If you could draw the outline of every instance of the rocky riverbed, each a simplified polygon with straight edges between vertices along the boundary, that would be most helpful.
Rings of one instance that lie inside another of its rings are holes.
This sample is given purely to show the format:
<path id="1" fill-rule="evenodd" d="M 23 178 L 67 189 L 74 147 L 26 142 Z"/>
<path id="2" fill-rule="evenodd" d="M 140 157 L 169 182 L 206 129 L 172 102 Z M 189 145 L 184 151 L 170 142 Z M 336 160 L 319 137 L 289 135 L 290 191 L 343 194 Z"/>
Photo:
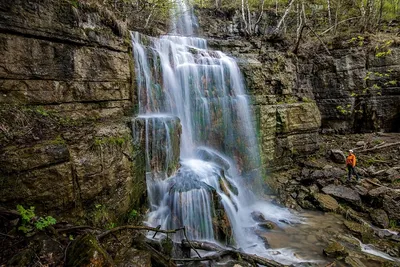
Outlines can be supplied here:
<path id="1" fill-rule="evenodd" d="M 290 208 L 301 211 L 306 210 L 318 210 L 343 216 L 325 215 L 320 217 L 320 228 L 332 243 L 324 251 L 325 255 L 352 266 L 373 266 L 369 259 L 366 264 L 364 259 L 360 258 L 364 263 L 353 263 L 347 255 L 360 252 L 360 242 L 371 244 L 377 249 L 394 258 L 399 257 L 398 233 L 400 208 L 397 200 L 399 196 L 400 168 L 400 134 L 373 133 L 362 135 L 358 134 L 348 135 L 321 135 L 319 152 L 304 159 L 297 159 L 291 167 L 272 173 L 268 182 L 277 193 L 274 200 Z M 347 149 L 353 149 L 358 159 L 357 170 L 361 178 L 359 182 L 353 176 L 351 181 L 346 181 L 347 175 L 345 164 L 345 157 Z M 327 221 L 337 221 L 336 234 L 326 225 Z M 331 253 L 332 246 L 341 250 L 350 250 L 345 253 Z M 318 233 L 312 237 L 304 236 L 302 242 L 308 239 L 318 238 Z M 395 261 L 389 264 L 396 266 L 400 263 Z M 316 233 L 313 230 L 307 232 Z M 356 237 L 360 241 L 354 241 Z M 324 246 L 316 246 L 320 249 Z"/>

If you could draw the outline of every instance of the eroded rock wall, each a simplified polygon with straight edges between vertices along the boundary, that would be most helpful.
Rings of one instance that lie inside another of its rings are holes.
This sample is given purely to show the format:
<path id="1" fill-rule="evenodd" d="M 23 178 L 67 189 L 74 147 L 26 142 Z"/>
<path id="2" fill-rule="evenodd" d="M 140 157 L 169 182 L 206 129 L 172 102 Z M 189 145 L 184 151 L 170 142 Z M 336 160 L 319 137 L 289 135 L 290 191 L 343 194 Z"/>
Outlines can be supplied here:
<path id="1" fill-rule="evenodd" d="M 342 38 L 329 43 L 329 53 L 319 42 L 310 47 L 302 46 L 300 56 L 294 55 L 286 41 L 281 39 L 266 40 L 261 37 L 246 37 L 242 28 L 240 14 L 233 12 L 222 12 L 205 9 L 197 9 L 201 30 L 200 34 L 208 39 L 209 46 L 236 57 L 244 76 L 249 92 L 252 96 L 256 122 L 258 127 L 264 166 L 278 168 L 289 166 L 294 156 L 310 154 L 318 150 L 318 133 L 340 133 L 382 131 L 399 131 L 400 119 L 399 93 L 400 87 L 399 42 L 389 42 L 390 39 L 374 40 L 362 36 L 350 39 Z M 265 17 L 259 25 L 263 24 L 269 18 Z M 210 23 L 215 20 L 219 23 Z"/>
<path id="2" fill-rule="evenodd" d="M 131 55 L 130 39 L 123 26 L 111 12 L 96 5 L 86 5 L 74 6 L 73 1 L 38 0 L 32 1 L 1 1 L 0 6 L 0 192 L 0 205 L 12 209 L 18 204 L 35 206 L 37 210 L 60 217 L 74 218 L 97 223 L 116 221 L 123 214 L 139 206 L 145 199 L 145 190 L 143 152 L 133 146 L 130 118 L 134 111 L 135 102 L 133 61 Z"/>

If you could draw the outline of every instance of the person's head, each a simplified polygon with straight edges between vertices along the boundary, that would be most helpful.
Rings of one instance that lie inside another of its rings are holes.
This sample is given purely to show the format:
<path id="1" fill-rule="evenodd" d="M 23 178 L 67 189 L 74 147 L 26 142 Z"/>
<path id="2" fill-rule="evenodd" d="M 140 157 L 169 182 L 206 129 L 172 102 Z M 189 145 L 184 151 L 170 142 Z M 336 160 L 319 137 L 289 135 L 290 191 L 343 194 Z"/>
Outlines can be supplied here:
<path id="1" fill-rule="evenodd" d="M 353 150 L 349 150 L 349 154 L 353 154 Z"/>

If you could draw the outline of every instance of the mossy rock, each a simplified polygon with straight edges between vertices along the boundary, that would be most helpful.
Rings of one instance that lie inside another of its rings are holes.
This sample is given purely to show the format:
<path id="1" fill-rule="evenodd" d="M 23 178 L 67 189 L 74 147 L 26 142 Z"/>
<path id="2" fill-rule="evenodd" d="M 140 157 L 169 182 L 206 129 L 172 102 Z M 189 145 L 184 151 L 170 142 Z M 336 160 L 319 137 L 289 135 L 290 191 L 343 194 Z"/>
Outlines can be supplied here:
<path id="1" fill-rule="evenodd" d="M 30 266 L 35 256 L 35 252 L 31 249 L 26 249 L 21 251 L 15 255 L 8 261 L 8 265 L 6 266 Z"/>
<path id="2" fill-rule="evenodd" d="M 87 234 L 80 237 L 73 242 L 67 251 L 67 257 L 65 265 L 68 267 L 88 267 L 115 266 L 111 258 L 98 242 L 94 236 L 90 234 Z"/>
<path id="3" fill-rule="evenodd" d="M 318 205 L 322 210 L 327 211 L 336 211 L 339 206 L 338 202 L 332 197 L 326 194 L 318 193 L 314 195 L 315 200 L 317 201 Z"/>
<path id="4" fill-rule="evenodd" d="M 354 233 L 358 234 L 361 239 L 363 243 L 369 243 L 373 240 L 374 236 L 374 232 L 373 229 L 370 228 L 370 226 L 350 221 L 344 221 L 345 226 L 351 231 Z"/>
<path id="5" fill-rule="evenodd" d="M 343 245 L 338 242 L 333 242 L 329 244 L 323 251 L 326 256 L 334 258 L 339 258 L 339 259 L 347 256 L 348 254 L 347 250 L 346 249 Z"/>

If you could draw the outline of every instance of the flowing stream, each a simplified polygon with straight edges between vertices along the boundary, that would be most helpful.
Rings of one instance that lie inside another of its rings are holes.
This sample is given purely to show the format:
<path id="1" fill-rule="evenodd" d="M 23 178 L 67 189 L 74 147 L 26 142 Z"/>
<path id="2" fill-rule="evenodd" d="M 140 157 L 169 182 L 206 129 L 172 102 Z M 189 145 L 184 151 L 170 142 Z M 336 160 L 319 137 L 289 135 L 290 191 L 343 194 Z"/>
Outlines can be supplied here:
<path id="1" fill-rule="evenodd" d="M 288 222 L 298 222 L 298 218 L 287 210 L 259 200 L 254 192 L 262 186 L 262 176 L 259 150 L 249 103 L 241 73 L 234 59 L 221 52 L 208 50 L 206 39 L 191 37 L 196 30 L 196 23 L 189 6 L 184 1 L 178 3 L 173 14 L 183 14 L 173 21 L 171 34 L 156 38 L 142 35 L 136 32 L 131 33 L 134 52 L 139 108 L 139 116 L 134 119 L 135 131 L 139 132 L 135 138 L 144 144 L 146 159 L 146 175 L 150 208 L 147 223 L 153 226 L 159 226 L 163 229 L 173 229 L 185 226 L 189 239 L 206 240 L 239 247 L 248 252 L 255 253 L 284 262 L 299 262 L 291 250 L 281 248 L 278 254 L 275 249 L 268 249 L 262 239 L 256 233 L 257 222 L 252 218 L 252 211 L 256 210 L 269 220 L 280 225 Z M 173 237 L 179 240 L 183 238 L 178 234 Z"/>

